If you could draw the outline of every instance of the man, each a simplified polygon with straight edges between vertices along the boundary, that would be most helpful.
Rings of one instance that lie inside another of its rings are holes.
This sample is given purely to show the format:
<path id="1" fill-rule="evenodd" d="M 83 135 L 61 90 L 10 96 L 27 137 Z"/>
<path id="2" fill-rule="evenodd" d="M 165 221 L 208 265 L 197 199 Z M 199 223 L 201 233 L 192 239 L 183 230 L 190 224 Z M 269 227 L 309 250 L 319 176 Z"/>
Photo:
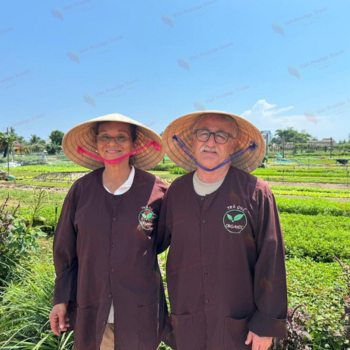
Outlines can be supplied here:
<path id="1" fill-rule="evenodd" d="M 163 144 L 168 155 L 176 164 L 191 172 L 173 182 L 164 198 L 159 220 L 161 226 L 158 233 L 158 252 L 162 252 L 170 245 L 167 264 L 167 281 L 172 315 L 171 319 L 177 350 L 217 350 L 240 349 L 265 350 L 270 347 L 273 337 L 284 337 L 286 333 L 287 300 L 284 249 L 284 244 L 276 205 L 273 194 L 265 182 L 249 174 L 262 163 L 265 147 L 263 138 L 259 130 L 243 118 L 224 112 L 199 112 L 186 115 L 174 120 L 163 133 Z"/>

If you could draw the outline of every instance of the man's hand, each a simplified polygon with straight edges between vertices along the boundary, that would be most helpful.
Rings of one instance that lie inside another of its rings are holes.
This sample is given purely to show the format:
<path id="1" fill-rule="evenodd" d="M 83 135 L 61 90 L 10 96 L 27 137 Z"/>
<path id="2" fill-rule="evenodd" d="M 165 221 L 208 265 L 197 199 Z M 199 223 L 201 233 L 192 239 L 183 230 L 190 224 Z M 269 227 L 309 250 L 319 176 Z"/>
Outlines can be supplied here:
<path id="1" fill-rule="evenodd" d="M 252 350 L 268 350 L 272 343 L 272 337 L 260 337 L 254 333 L 250 331 L 249 331 L 245 344 L 248 345 L 251 343 L 252 343 Z"/>
<path id="2" fill-rule="evenodd" d="M 62 304 L 57 304 L 53 307 L 51 312 L 49 316 L 50 321 L 51 329 L 55 335 L 59 336 L 62 331 L 67 331 L 67 329 L 70 325 L 67 322 L 70 320 L 66 317 L 67 311 L 67 304 L 69 303 L 60 303 Z"/>

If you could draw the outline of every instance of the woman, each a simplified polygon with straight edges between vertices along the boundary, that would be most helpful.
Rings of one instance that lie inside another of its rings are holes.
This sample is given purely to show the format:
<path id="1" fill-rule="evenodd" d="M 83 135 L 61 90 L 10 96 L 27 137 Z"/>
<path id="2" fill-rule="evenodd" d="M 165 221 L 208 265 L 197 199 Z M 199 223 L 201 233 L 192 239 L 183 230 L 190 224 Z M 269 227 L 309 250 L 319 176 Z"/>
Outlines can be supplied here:
<path id="1" fill-rule="evenodd" d="M 56 274 L 54 297 L 54 306 L 50 314 L 51 329 L 57 336 L 63 331 L 75 329 L 75 350 L 95 349 L 140 349 L 155 350 L 159 344 L 165 328 L 165 317 L 167 313 L 163 287 L 154 244 L 154 239 L 159 209 L 166 187 L 159 178 L 144 171 L 156 165 L 165 156 L 160 147 L 161 139 L 156 133 L 134 120 L 119 114 L 111 114 L 82 123 L 70 130 L 63 139 L 63 150 L 72 161 L 94 171 L 76 181 L 70 190 L 65 200 L 55 234 L 53 249 Z"/>

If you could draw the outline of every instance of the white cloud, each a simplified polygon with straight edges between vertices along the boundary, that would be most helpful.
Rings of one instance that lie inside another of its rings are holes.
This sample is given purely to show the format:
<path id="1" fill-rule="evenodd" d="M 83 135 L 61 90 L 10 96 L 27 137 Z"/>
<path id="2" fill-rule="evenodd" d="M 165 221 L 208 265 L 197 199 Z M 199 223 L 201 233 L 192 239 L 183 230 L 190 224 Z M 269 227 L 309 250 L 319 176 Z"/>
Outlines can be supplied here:
<path id="1" fill-rule="evenodd" d="M 261 130 L 270 130 L 273 134 L 276 129 L 283 129 L 291 127 L 299 131 L 304 130 L 314 136 L 319 138 L 335 136 L 336 137 L 337 132 L 334 123 L 329 116 L 317 116 L 317 124 L 306 119 L 305 114 L 299 114 L 285 115 L 290 111 L 294 109 L 294 106 L 292 106 L 277 108 L 277 104 L 272 104 L 263 99 L 257 101 L 250 110 L 245 111 L 240 115 L 254 124 L 258 128 Z"/>

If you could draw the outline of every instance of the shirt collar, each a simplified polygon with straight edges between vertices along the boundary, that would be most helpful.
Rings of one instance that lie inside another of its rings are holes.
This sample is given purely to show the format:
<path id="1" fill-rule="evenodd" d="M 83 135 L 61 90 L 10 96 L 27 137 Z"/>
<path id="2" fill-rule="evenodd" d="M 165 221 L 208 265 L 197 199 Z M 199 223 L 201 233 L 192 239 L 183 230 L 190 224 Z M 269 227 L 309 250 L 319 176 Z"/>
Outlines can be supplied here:
<path id="1" fill-rule="evenodd" d="M 132 186 L 135 174 L 135 169 L 132 165 L 131 167 L 131 170 L 128 179 L 112 194 L 117 195 L 121 195 L 128 191 L 131 187 Z M 111 193 L 108 189 L 104 186 L 105 189 L 110 193 Z"/>

